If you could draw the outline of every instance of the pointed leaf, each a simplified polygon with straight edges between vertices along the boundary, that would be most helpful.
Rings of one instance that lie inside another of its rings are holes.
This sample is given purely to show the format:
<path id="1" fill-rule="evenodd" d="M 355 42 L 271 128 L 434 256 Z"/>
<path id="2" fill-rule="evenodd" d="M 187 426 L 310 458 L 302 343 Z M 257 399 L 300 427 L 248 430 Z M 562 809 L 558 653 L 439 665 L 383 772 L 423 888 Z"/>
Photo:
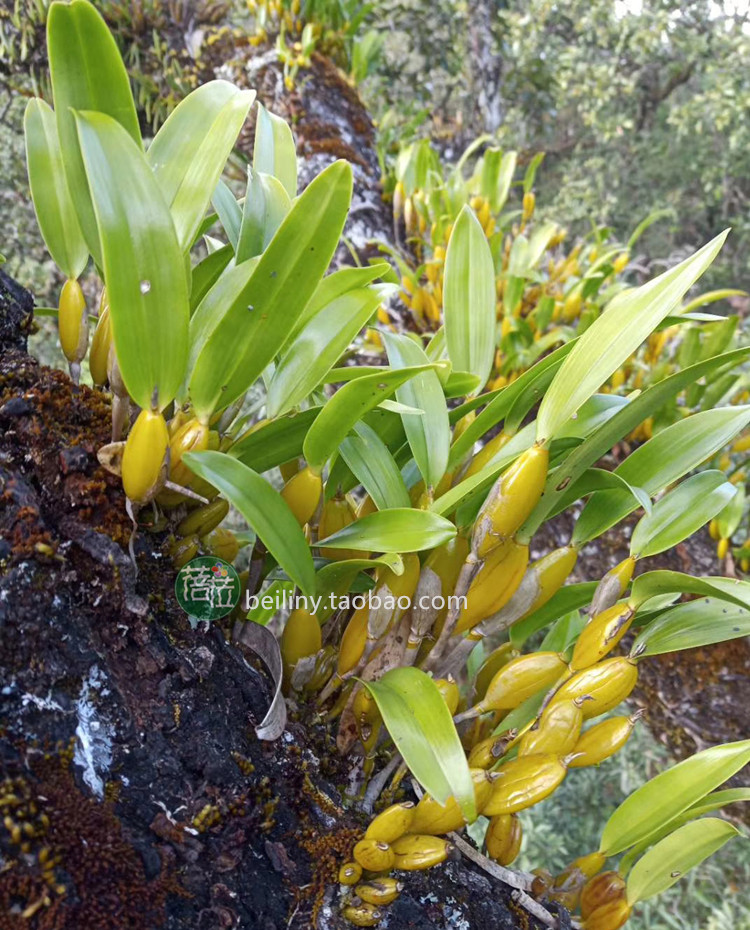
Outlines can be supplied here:
<path id="1" fill-rule="evenodd" d="M 300 412 L 290 414 L 263 424 L 256 429 L 240 438 L 230 449 L 229 454 L 261 473 L 289 461 L 302 455 L 304 438 L 323 407 L 312 407 Z"/>
<path id="2" fill-rule="evenodd" d="M 405 431 L 412 453 L 427 487 L 432 488 L 436 486 L 445 473 L 449 455 L 451 436 L 447 405 L 441 384 L 436 372 L 428 370 L 407 381 L 397 389 L 396 394 L 399 403 L 414 407 L 425 414 L 418 417 L 406 415 L 402 418 Z M 421 347 L 407 336 L 384 332 L 382 335 L 390 364 L 393 369 L 429 364 L 429 359 Z"/>
<path id="3" fill-rule="evenodd" d="M 211 412 L 219 405 L 224 408 L 247 390 L 285 344 L 291 330 L 316 287 L 335 252 L 348 210 L 352 187 L 351 166 L 338 160 L 315 178 L 297 200 L 258 262 L 254 272 L 236 300 L 211 332 L 197 359 L 190 381 L 190 395 L 198 414 Z"/>
<path id="4" fill-rule="evenodd" d="M 731 406 L 697 413 L 666 428 L 638 448 L 614 470 L 632 486 L 641 488 L 652 497 L 699 465 L 738 434 L 750 420 L 750 406 Z M 632 498 L 624 491 L 608 490 L 596 493 L 587 504 L 579 519 L 574 532 L 574 542 L 583 543 L 596 537 L 634 510 Z"/>
<path id="5" fill-rule="evenodd" d="M 231 245 L 226 245 L 210 253 L 192 268 L 190 298 L 191 313 L 196 310 L 208 291 L 212 288 L 229 264 L 233 256 L 233 251 Z"/>
<path id="6" fill-rule="evenodd" d="M 193 472 L 217 488 L 241 514 L 277 562 L 306 595 L 313 596 L 316 587 L 313 560 L 302 529 L 283 498 L 264 478 L 247 466 L 223 453 L 208 451 L 186 454 L 183 459 Z"/>
<path id="7" fill-rule="evenodd" d="M 323 379 L 373 314 L 383 298 L 383 293 L 376 287 L 369 286 L 348 291 L 313 316 L 292 342 L 288 344 L 279 361 L 268 388 L 267 408 L 269 417 L 281 415 L 304 400 Z"/>
<path id="8" fill-rule="evenodd" d="M 690 536 L 719 513 L 726 504 L 737 492 L 736 487 L 726 480 L 722 472 L 712 470 L 691 476 L 657 502 L 650 513 L 643 517 L 636 526 L 631 538 L 630 553 L 640 559 L 654 555 L 672 548 Z"/>
<path id="9" fill-rule="evenodd" d="M 665 317 L 671 313 L 691 286 L 705 271 L 715 257 L 727 236 L 725 231 L 683 262 L 639 288 L 625 290 L 616 295 L 599 318 L 583 334 L 561 368 L 541 404 L 538 417 L 538 440 L 547 442 L 583 403 L 594 392 L 607 380 L 638 347 Z"/>
<path id="10" fill-rule="evenodd" d="M 715 853 L 731 839 L 739 834 L 739 830 L 728 822 L 717 818 L 704 818 L 684 825 L 657 843 L 636 863 L 627 879 L 627 899 L 630 906 L 659 894 L 671 887 L 693 868 Z"/>
<path id="11" fill-rule="evenodd" d="M 48 250 L 56 263 L 68 278 L 77 278 L 85 267 L 88 257 L 88 249 L 82 235 L 77 215 L 68 187 L 54 113 L 47 103 L 39 98 L 33 98 L 27 105 L 24 118 L 24 128 L 28 175 L 37 220 Z"/>
<path id="12" fill-rule="evenodd" d="M 315 470 L 321 470 L 328 459 L 333 455 L 349 432 L 362 417 L 395 391 L 397 387 L 416 375 L 440 363 L 433 363 L 428 366 L 417 366 L 393 371 L 386 369 L 346 383 L 326 404 L 305 438 L 303 450 L 308 464 Z"/>
<path id="13" fill-rule="evenodd" d="M 707 375 L 724 368 L 730 369 L 750 358 L 750 348 L 742 348 L 693 365 L 666 378 L 652 386 L 620 408 L 610 419 L 603 424 L 576 449 L 572 451 L 548 479 L 542 499 L 523 528 L 523 532 L 531 536 L 557 507 L 561 496 L 573 481 L 610 450 L 612 446 L 684 389 Z M 495 402 L 494 400 L 465 433 L 471 430 Z M 520 378 L 499 394 L 514 388 Z M 453 457 L 457 442 L 451 452 L 451 462 Z"/>
<path id="14" fill-rule="evenodd" d="M 427 511 L 408 508 L 393 508 L 373 513 L 353 522 L 325 539 L 319 540 L 318 545 L 330 548 L 360 549 L 367 551 L 402 553 L 423 551 L 442 544 L 457 535 L 455 526 L 445 518 Z"/>
<path id="15" fill-rule="evenodd" d="M 282 183 L 272 176 L 259 172 L 250 171 L 241 224 L 236 250 L 238 263 L 261 254 L 268 245 L 291 208 L 291 201 Z"/>
<path id="16" fill-rule="evenodd" d="M 495 351 L 496 305 L 496 284 L 492 255 L 484 231 L 470 207 L 465 206 L 457 219 L 450 237 L 445 260 L 444 285 L 444 320 L 448 355 L 456 370 L 470 372 L 479 378 L 480 387 L 485 384 L 490 373 Z"/>
<path id="17" fill-rule="evenodd" d="M 343 459 L 371 497 L 378 510 L 393 508 L 408 508 L 410 504 L 409 496 L 401 473 L 389 450 L 378 434 L 367 423 L 363 421 L 355 425 L 355 433 L 346 437 L 339 448 Z"/>
<path id="18" fill-rule="evenodd" d="M 632 651 L 643 657 L 668 653 L 710 645 L 750 635 L 750 608 L 744 607 L 715 598 L 707 597 L 680 604 L 662 613 L 644 628 L 633 644 Z"/>
<path id="19" fill-rule="evenodd" d="M 272 175 L 282 184 L 291 199 L 297 195 L 297 166 L 296 147 L 291 129 L 283 119 L 275 115 L 259 104 L 255 132 L 253 159 L 253 171 Z"/>
<path id="20" fill-rule="evenodd" d="M 120 124 L 138 147 L 142 146 L 136 111 L 127 73 L 116 44 L 103 18 L 88 0 L 72 0 L 71 3 L 53 2 L 50 7 L 47 22 L 47 41 L 50 73 L 59 140 L 70 193 L 88 249 L 101 268 L 102 260 L 97 225 L 80 147 L 74 111 L 96 111 L 112 118 Z"/>
<path id="21" fill-rule="evenodd" d="M 686 593 L 719 598 L 742 607 L 750 607 L 750 583 L 720 576 L 701 577 L 665 570 L 659 570 L 641 574 L 634 581 L 629 602 L 637 609 L 652 598 L 665 594 Z"/>
<path id="22" fill-rule="evenodd" d="M 294 338 L 297 332 L 314 316 L 325 307 L 351 290 L 364 287 L 379 278 L 385 278 L 390 268 L 386 262 L 379 262 L 372 265 L 356 268 L 342 268 L 324 277 L 319 283 L 304 310 L 297 321 L 290 338 Z M 350 368 L 345 370 L 351 372 L 357 369 Z"/>
<path id="23" fill-rule="evenodd" d="M 184 252 L 191 246 L 212 195 L 255 97 L 255 91 L 242 90 L 227 81 L 215 80 L 198 87 L 180 102 L 160 128 L 148 150 L 147 157 L 171 212 L 180 245 Z"/>
<path id="24" fill-rule="evenodd" d="M 608 856 L 615 855 L 639 842 L 700 800 L 732 776 L 750 761 L 750 739 L 713 747 L 698 753 L 654 777 L 623 801 L 608 820 L 601 837 L 600 850 Z"/>
<path id="25" fill-rule="evenodd" d="M 148 408 L 155 402 L 161 410 L 173 399 L 184 377 L 188 351 L 189 303 L 185 264 L 169 210 L 143 153 L 121 125 L 110 117 L 100 113 L 82 113 L 76 115 L 81 147 L 97 222 L 102 253 L 102 264 L 119 366 L 129 394 L 140 407 Z"/>
<path id="26" fill-rule="evenodd" d="M 225 181 L 219 180 L 211 197 L 211 201 L 233 250 L 237 250 L 242 221 L 242 209 Z"/>
<path id="27" fill-rule="evenodd" d="M 364 682 L 376 702 L 384 723 L 398 750 L 414 776 L 428 793 L 443 805 L 452 797 L 456 799 L 468 824 L 477 817 L 473 784 L 466 757 L 449 710 L 432 678 L 417 668 L 398 668 L 388 672 L 377 682 Z"/>

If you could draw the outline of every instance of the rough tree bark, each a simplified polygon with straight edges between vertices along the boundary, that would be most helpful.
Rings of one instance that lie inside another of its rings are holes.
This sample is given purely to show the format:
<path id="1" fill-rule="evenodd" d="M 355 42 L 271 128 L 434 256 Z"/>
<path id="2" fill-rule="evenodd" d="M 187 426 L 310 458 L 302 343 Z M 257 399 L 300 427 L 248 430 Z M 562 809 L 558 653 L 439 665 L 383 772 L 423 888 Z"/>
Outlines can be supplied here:
<path id="1" fill-rule="evenodd" d="M 281 740 L 259 743 L 252 728 L 265 714 L 272 687 L 252 656 L 229 644 L 221 629 L 193 630 L 174 599 L 172 564 L 160 553 L 160 536 L 140 535 L 137 576 L 125 552 L 130 528 L 119 483 L 97 465 L 95 451 L 108 437 L 109 402 L 101 392 L 74 386 L 62 372 L 44 368 L 26 354 L 26 336 L 32 321 L 31 297 L 0 272 L 0 831 L 0 930 L 178 930 L 344 928 L 335 874 L 363 830 L 364 820 L 341 806 L 345 773 L 326 732 L 292 720 Z M 391 928 L 509 930 L 539 927 L 510 899 L 510 890 L 463 859 L 420 873 L 404 874 L 406 890 L 388 913 Z"/>

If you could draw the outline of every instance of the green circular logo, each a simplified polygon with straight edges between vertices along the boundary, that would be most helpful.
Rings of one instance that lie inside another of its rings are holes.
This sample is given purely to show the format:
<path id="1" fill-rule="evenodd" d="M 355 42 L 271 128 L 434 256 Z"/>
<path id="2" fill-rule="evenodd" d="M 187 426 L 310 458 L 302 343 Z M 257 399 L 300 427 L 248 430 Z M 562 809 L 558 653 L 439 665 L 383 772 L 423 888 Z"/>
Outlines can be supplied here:
<path id="1" fill-rule="evenodd" d="M 219 558 L 211 556 L 203 556 L 192 559 L 179 570 L 175 584 L 175 591 L 178 602 L 184 611 L 193 619 L 200 621 L 212 621 L 220 619 L 230 613 L 238 603 L 241 595 L 241 582 L 237 572 L 231 564 Z"/>

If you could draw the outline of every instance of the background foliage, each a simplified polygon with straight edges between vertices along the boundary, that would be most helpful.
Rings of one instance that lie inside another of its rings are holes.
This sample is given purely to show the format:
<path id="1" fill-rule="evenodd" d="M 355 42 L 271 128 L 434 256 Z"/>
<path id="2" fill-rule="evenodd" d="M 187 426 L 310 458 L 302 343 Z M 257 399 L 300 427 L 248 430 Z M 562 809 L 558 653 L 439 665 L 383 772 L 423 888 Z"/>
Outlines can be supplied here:
<path id="1" fill-rule="evenodd" d="M 469 0 L 465 3 L 386 0 L 379 8 L 373 28 L 390 32 L 379 63 L 364 85 L 368 100 L 382 111 L 386 129 L 397 123 L 407 128 L 421 108 L 424 123 L 415 131 L 443 139 L 444 148 L 460 152 L 461 145 L 483 132 L 494 134 L 503 147 L 548 153 L 537 181 L 538 199 L 553 216 L 565 219 L 577 232 L 588 231 L 590 221 L 608 223 L 624 238 L 637 219 L 658 208 L 670 208 L 670 218 L 652 227 L 641 242 L 643 253 L 663 261 L 731 224 L 731 242 L 705 283 L 730 282 L 742 288 L 750 279 L 748 214 L 750 131 L 747 119 L 750 90 L 746 69 L 741 65 L 750 50 L 747 3 L 661 0 L 649 4 L 616 0 L 573 0 L 562 5 L 545 0 Z"/>

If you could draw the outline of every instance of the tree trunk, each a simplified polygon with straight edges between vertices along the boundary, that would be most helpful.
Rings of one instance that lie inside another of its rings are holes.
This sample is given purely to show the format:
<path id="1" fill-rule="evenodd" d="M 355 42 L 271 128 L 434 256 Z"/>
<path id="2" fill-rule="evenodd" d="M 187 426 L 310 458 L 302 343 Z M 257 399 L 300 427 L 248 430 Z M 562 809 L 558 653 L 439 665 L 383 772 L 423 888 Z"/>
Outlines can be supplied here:
<path id="1" fill-rule="evenodd" d="M 156 928 L 273 930 L 352 927 L 338 916 L 343 898 L 335 876 L 362 832 L 366 821 L 341 803 L 347 767 L 334 753 L 330 733 L 292 719 L 283 737 L 272 743 L 257 741 L 253 727 L 262 720 L 270 700 L 271 684 L 252 655 L 229 643 L 220 627 L 193 630 L 174 598 L 174 572 L 157 535 L 138 534 L 137 575 L 126 553 L 130 527 L 119 482 L 97 466 L 96 449 L 108 440 L 110 404 L 104 393 L 73 385 L 64 373 L 42 367 L 25 353 L 25 338 L 32 321 L 31 296 L 0 273 L 0 813 L 0 930 L 152 930 Z M 511 890 L 463 858 L 421 873 L 404 873 L 405 892 L 389 910 L 390 927 L 505 930 L 540 927 L 510 898 Z"/>

